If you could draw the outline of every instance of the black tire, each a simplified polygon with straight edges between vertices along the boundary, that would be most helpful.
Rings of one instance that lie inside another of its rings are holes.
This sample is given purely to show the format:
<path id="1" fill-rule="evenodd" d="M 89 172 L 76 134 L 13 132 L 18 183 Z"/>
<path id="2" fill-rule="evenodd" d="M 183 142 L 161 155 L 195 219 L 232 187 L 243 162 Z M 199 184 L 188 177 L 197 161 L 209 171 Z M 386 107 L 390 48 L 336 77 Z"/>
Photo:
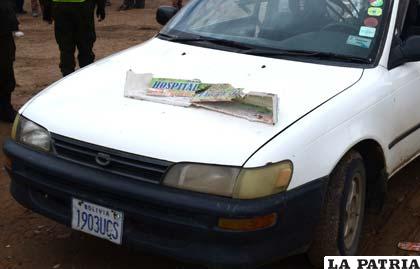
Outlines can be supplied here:
<path id="1" fill-rule="evenodd" d="M 331 174 L 325 198 L 320 220 L 315 232 L 315 237 L 307 254 L 310 261 L 315 267 L 323 268 L 323 264 L 324 256 L 345 256 L 356 255 L 361 235 L 365 209 L 366 189 L 366 172 L 362 156 L 356 151 L 351 151 L 345 155 Z M 350 225 L 355 227 L 349 230 Z M 355 188 L 358 193 L 354 195 Z M 353 213 L 349 217 L 349 211 Z"/>

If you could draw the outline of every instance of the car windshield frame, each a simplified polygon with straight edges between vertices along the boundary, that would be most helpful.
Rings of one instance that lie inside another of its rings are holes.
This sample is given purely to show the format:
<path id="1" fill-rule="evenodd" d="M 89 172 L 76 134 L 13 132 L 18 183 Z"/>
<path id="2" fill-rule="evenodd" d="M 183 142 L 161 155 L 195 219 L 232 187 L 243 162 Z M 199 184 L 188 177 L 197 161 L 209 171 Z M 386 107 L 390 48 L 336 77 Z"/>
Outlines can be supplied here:
<path id="1" fill-rule="evenodd" d="M 368 55 L 365 57 L 353 54 L 340 53 L 336 51 L 303 49 L 290 47 L 272 47 L 266 39 L 255 37 L 227 35 L 223 33 L 213 33 L 193 31 L 185 26 L 196 16 L 197 10 L 204 2 L 210 2 L 214 0 L 192 0 L 189 4 L 180 11 L 158 34 L 158 38 L 165 40 L 197 46 L 245 54 L 250 54 L 272 58 L 278 58 L 299 61 L 320 63 L 329 65 L 348 66 L 361 66 L 369 68 L 377 66 L 382 55 L 388 33 L 390 20 L 393 10 L 394 0 L 384 0 L 381 8 L 382 12 L 382 16 L 376 17 L 379 21 L 370 46 Z M 285 0 L 225 0 L 223 1 L 240 2 L 242 1 L 256 4 L 260 10 L 262 3 L 270 3 L 270 1 L 287 1 Z M 322 33 L 331 33 L 327 31 L 322 30 L 305 33 L 290 37 L 302 36 L 309 34 L 315 36 Z M 245 48 L 249 48 L 250 51 L 259 51 L 256 54 L 250 53 Z M 341 34 L 345 37 L 346 34 L 338 31 L 331 32 Z M 374 17 L 369 14 L 363 19 Z M 349 38 L 356 35 L 349 34 Z M 371 0 L 366 0 L 371 5 Z M 347 1 L 345 0 L 333 0 L 336 1 Z M 301 1 L 299 0 L 288 0 L 291 1 Z M 275 53 L 276 49 L 280 53 Z M 278 41 L 279 44 L 284 41 Z M 205 27 L 214 25 L 210 24 Z M 229 20 L 221 23 L 229 22 Z M 359 24 L 360 27 L 365 26 Z M 362 39 L 366 37 L 360 36 Z M 266 51 L 270 53 L 263 53 Z"/>

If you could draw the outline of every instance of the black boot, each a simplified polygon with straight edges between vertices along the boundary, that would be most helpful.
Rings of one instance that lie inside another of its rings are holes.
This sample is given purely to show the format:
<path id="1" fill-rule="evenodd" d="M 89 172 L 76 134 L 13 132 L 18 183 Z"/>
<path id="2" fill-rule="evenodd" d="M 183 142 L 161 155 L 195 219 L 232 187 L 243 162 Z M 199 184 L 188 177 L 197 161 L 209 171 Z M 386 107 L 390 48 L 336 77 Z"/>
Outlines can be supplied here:
<path id="1" fill-rule="evenodd" d="M 17 114 L 16 110 L 13 107 L 11 103 L 11 94 L 7 94 L 4 96 L 0 97 L 0 121 L 9 123 L 13 123 Z"/>

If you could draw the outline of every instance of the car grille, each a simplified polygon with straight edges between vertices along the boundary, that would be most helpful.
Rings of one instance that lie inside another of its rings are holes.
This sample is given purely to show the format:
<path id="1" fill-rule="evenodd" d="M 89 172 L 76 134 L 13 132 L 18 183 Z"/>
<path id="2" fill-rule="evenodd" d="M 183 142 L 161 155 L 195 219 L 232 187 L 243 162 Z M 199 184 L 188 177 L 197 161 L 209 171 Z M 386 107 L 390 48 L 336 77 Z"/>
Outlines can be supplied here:
<path id="1" fill-rule="evenodd" d="M 163 177 L 167 170 L 173 163 L 165 161 L 140 156 L 114 150 L 79 141 L 56 135 L 52 135 L 54 150 L 58 157 L 76 163 L 133 179 L 155 183 L 160 183 L 163 179 Z M 107 156 L 109 163 L 100 165 L 97 161 L 98 154 Z"/>

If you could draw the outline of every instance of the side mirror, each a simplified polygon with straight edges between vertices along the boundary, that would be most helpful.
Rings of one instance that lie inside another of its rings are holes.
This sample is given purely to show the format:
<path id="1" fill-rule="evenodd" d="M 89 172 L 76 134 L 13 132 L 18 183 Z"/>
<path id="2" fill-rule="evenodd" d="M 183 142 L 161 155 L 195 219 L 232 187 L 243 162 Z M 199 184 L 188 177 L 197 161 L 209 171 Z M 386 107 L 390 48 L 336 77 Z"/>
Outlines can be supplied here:
<path id="1" fill-rule="evenodd" d="M 156 15 L 156 19 L 159 24 L 164 25 L 178 12 L 178 9 L 174 7 L 170 6 L 162 6 L 158 8 Z"/>
<path id="2" fill-rule="evenodd" d="M 408 37 L 405 41 L 399 42 L 400 44 L 397 45 L 392 49 L 390 57 L 390 61 L 389 65 L 390 69 L 394 68 L 405 63 L 411 62 L 415 62 L 420 61 L 420 36 L 415 35 L 417 36 L 412 36 Z"/>

